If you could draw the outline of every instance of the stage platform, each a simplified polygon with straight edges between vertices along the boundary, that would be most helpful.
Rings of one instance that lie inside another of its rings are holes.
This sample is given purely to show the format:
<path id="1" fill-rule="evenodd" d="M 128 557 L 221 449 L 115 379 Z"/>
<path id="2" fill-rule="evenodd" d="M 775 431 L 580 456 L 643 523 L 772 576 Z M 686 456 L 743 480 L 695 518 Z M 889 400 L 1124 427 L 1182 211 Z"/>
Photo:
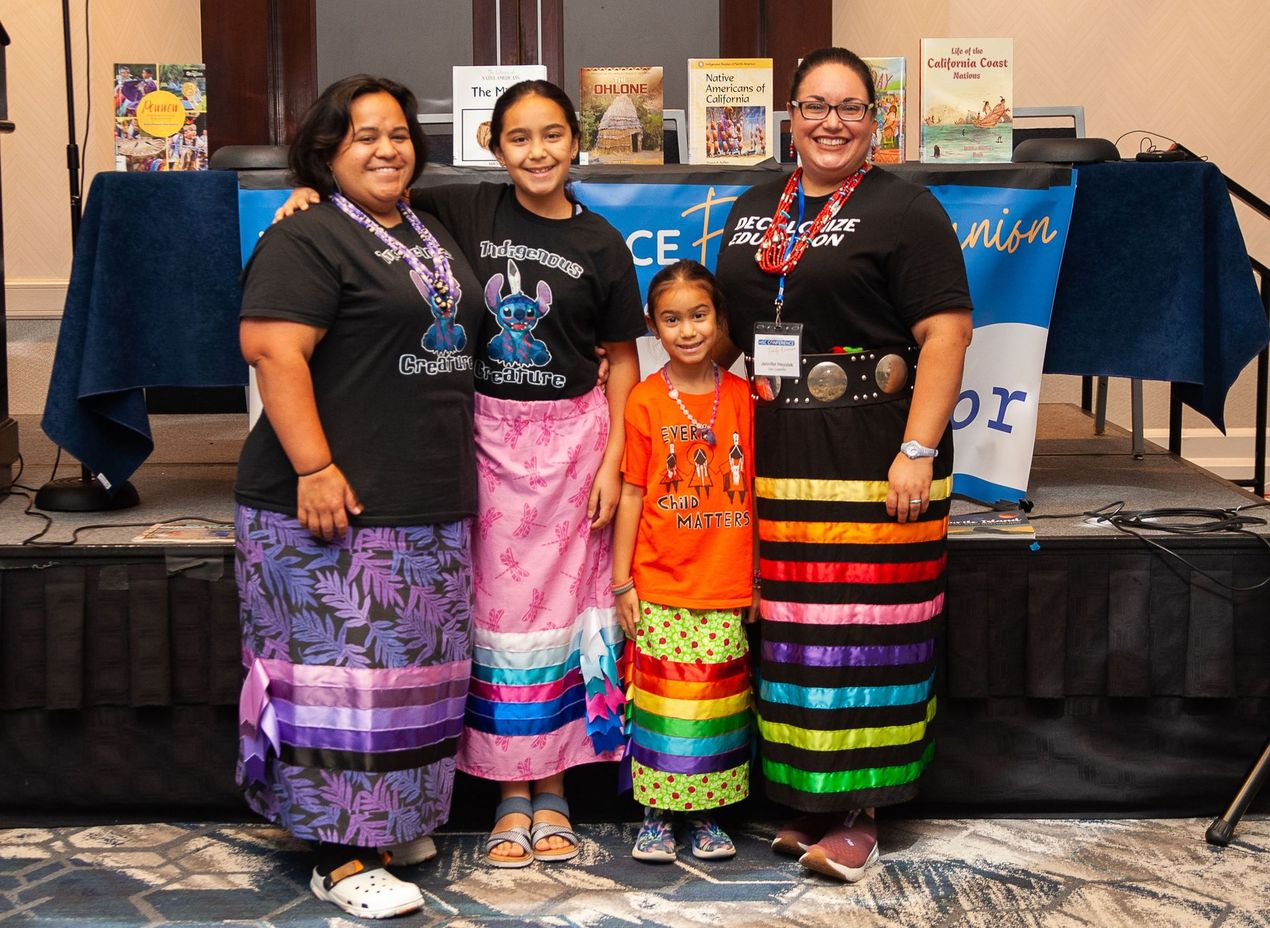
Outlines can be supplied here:
<path id="1" fill-rule="evenodd" d="M 1231 509 L 1258 505 L 1259 498 L 1152 445 L 1142 461 L 1132 458 L 1128 433 L 1110 426 L 1105 436 L 1094 436 L 1092 419 L 1070 405 L 1044 405 L 1029 491 L 1036 538 L 956 538 L 950 541 L 946 636 L 942 654 L 937 756 L 913 815 L 960 809 L 970 814 L 1211 814 L 1222 809 L 1270 734 L 1270 591 L 1230 592 L 1225 587 L 1250 587 L 1270 576 L 1270 526 L 1257 526 L 1245 534 L 1150 536 L 1184 561 L 1081 514 L 1119 501 L 1129 510 L 1187 507 Z M 231 545 L 165 547 L 132 543 L 144 526 L 180 517 L 232 520 L 233 465 L 247 425 L 244 416 L 153 416 L 156 452 L 134 477 L 142 506 L 114 513 L 56 514 L 38 545 L 22 544 L 45 525 L 18 496 L 0 502 L 0 749 L 11 777 L 0 803 L 0 823 L 100 814 L 140 817 L 242 813 L 233 778 L 240 665 Z M 570 790 L 579 818 L 613 819 L 613 768 L 601 765 L 571 772 Z M 35 487 L 49 478 L 54 452 L 33 417 L 18 419 L 25 469 L 18 483 Z M 483 828 L 493 792 L 488 783 L 460 781 L 454 824 Z M 636 817 L 635 805 L 622 799 L 624 816 Z M 69 476 L 76 465 L 64 460 L 58 475 Z M 958 502 L 954 512 L 981 508 Z"/>

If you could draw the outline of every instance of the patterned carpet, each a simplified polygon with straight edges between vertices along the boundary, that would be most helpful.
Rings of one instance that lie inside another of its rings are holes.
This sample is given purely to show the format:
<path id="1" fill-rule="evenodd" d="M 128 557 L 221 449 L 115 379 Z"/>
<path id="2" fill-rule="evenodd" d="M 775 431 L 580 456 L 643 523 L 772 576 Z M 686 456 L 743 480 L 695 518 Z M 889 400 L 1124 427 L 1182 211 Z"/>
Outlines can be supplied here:
<path id="1" fill-rule="evenodd" d="M 859 884 L 844 886 L 803 871 L 795 861 L 776 857 L 766 848 L 771 823 L 732 828 L 740 852 L 733 861 L 701 864 L 683 851 L 676 865 L 648 866 L 628 857 L 635 825 L 586 825 L 583 855 L 572 865 L 537 865 L 522 871 L 495 871 L 479 865 L 480 834 L 438 834 L 439 859 L 400 872 L 423 886 L 427 907 L 420 913 L 376 924 L 348 918 L 309 895 L 306 852 L 276 828 L 260 825 L 160 824 L 0 830 L 0 926 L 199 928 L 214 925 L 311 928 L 379 924 L 398 926 L 652 926 L 740 928 L 778 924 L 814 928 L 853 926 L 1123 926 L 1134 928 L 1180 925 L 1270 926 L 1270 817 L 1245 817 L 1230 847 L 1220 850 L 1204 844 L 1202 820 L 883 820 L 881 834 L 884 862 Z"/>

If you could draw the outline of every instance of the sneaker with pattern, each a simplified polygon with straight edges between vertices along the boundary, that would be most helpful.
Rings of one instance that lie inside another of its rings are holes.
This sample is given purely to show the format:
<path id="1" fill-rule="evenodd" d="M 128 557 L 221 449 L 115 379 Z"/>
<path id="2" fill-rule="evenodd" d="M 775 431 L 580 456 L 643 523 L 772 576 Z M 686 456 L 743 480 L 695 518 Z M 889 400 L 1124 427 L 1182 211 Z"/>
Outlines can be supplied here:
<path id="1" fill-rule="evenodd" d="M 676 860 L 676 844 L 671 814 L 646 807 L 644 820 L 636 837 L 631 855 L 637 860 L 653 863 L 668 863 Z"/>
<path id="2" fill-rule="evenodd" d="M 712 817 L 693 817 L 688 820 L 691 851 L 694 856 L 700 859 L 726 859 L 735 856 L 736 848 L 731 838 Z"/>

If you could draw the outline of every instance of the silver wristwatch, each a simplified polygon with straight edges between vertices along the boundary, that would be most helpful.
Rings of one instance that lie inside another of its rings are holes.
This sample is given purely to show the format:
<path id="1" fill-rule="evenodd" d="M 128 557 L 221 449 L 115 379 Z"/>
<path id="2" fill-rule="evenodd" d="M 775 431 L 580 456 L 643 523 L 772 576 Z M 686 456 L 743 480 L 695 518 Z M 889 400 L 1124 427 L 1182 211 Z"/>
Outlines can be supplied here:
<path id="1" fill-rule="evenodd" d="M 915 440 L 910 440 L 900 444 L 900 451 L 907 457 L 912 460 L 927 458 L 934 458 L 938 456 L 938 449 L 926 447 Z"/>

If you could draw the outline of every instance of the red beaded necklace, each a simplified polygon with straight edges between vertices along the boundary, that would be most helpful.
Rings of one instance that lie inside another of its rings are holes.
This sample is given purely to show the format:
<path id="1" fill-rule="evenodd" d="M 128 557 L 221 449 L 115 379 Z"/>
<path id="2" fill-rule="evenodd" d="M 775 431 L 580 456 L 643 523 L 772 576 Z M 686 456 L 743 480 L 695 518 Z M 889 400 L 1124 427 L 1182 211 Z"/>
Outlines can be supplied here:
<path id="1" fill-rule="evenodd" d="M 866 162 L 836 189 L 817 215 L 806 235 L 795 234 L 795 242 L 792 249 L 788 248 L 792 218 L 790 208 L 797 193 L 802 174 L 802 167 L 797 168 L 791 175 L 780 198 L 773 218 L 760 241 L 756 259 L 761 269 L 766 273 L 787 275 L 794 269 L 812 241 L 836 215 L 858 186 L 871 164 Z"/>

